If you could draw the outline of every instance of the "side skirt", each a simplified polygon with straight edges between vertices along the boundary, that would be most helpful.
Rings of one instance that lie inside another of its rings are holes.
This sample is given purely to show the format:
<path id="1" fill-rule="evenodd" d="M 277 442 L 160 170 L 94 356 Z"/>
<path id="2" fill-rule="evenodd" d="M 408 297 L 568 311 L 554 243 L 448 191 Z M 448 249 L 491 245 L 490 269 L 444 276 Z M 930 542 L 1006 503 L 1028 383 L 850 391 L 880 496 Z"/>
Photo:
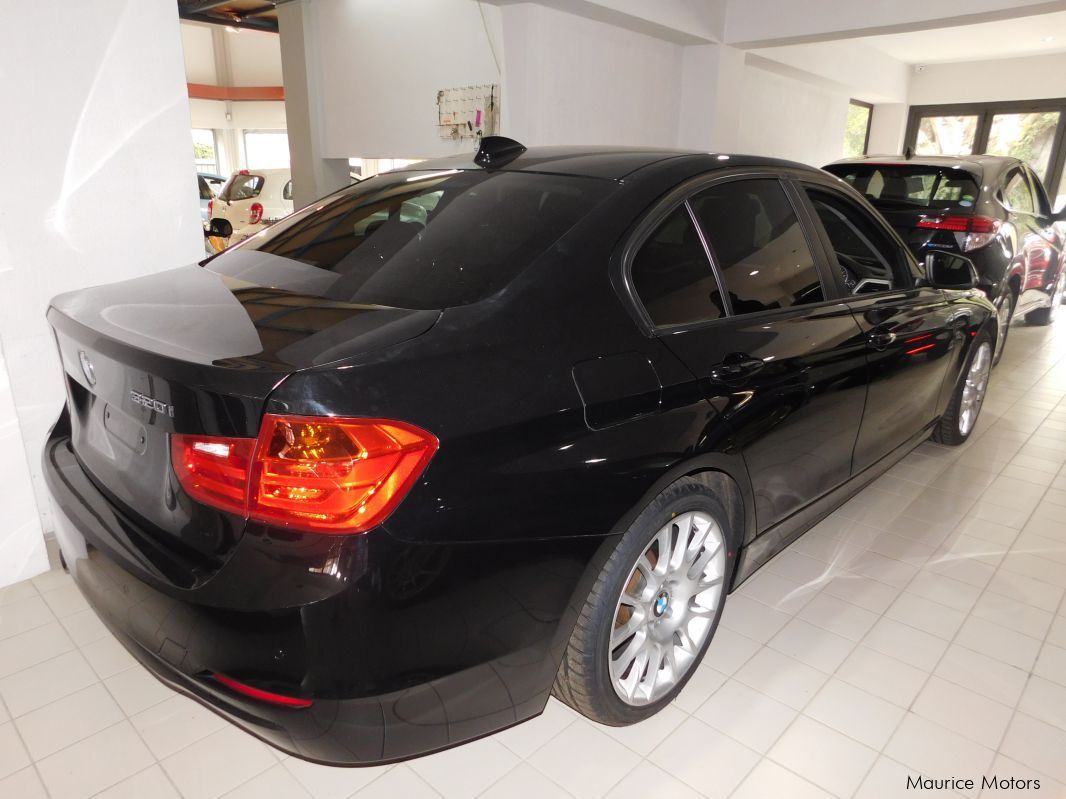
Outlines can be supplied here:
<path id="1" fill-rule="evenodd" d="M 735 575 L 730 591 L 734 590 L 750 577 L 762 566 L 807 531 L 893 466 L 929 437 L 939 419 L 926 426 L 916 435 L 867 468 L 824 496 L 785 519 L 756 538 L 739 553 Z"/>

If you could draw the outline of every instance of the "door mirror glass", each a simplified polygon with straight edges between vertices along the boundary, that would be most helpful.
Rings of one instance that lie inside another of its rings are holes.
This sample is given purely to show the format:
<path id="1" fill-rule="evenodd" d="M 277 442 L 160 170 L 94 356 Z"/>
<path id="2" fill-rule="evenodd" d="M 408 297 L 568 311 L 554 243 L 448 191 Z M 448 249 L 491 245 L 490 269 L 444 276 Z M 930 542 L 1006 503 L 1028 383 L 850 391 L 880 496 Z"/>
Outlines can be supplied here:
<path id="1" fill-rule="evenodd" d="M 227 238 L 232 235 L 233 231 L 232 225 L 228 220 L 221 218 L 212 218 L 207 231 L 207 236 L 213 236 Z"/>
<path id="2" fill-rule="evenodd" d="M 942 251 L 936 251 L 926 254 L 925 265 L 926 278 L 929 285 L 935 288 L 946 289 L 971 289 L 977 286 L 977 272 L 971 260 L 965 257 L 954 253 Z"/>

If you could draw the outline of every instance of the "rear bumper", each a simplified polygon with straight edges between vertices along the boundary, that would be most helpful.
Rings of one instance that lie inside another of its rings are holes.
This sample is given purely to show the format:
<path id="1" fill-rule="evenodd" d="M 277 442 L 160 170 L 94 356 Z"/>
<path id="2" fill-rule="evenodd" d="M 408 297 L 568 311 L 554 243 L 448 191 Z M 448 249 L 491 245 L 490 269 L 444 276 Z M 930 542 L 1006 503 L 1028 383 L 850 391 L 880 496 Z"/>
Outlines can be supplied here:
<path id="1" fill-rule="evenodd" d="M 100 618 L 141 663 L 168 685 L 204 703 L 234 723 L 284 751 L 305 759 L 339 765 L 370 765 L 418 756 L 485 735 L 542 712 L 578 607 L 587 594 L 591 558 L 606 540 L 576 539 L 529 544 L 486 544 L 458 547 L 401 544 L 382 529 L 351 537 L 303 536 L 267 528 L 247 531 L 222 569 L 194 591 L 168 586 L 162 574 L 153 573 L 152 541 L 107 500 L 83 472 L 59 424 L 46 443 L 43 463 L 56 510 L 58 540 L 74 579 Z M 276 693 L 313 700 L 309 708 L 283 708 L 237 694 L 211 678 L 216 672 Z"/>

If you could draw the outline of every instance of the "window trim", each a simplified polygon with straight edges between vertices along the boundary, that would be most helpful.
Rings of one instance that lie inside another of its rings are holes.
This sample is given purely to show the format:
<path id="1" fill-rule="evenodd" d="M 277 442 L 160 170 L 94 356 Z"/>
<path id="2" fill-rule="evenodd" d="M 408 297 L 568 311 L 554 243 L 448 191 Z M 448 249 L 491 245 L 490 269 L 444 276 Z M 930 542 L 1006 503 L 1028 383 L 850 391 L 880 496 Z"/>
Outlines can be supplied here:
<path id="1" fill-rule="evenodd" d="M 815 237 L 807 206 L 798 202 L 792 181 L 794 170 L 740 168 L 736 170 L 717 170 L 688 179 L 669 192 L 637 221 L 630 234 L 623 239 L 618 264 L 612 269 L 611 278 L 617 292 L 645 334 L 650 337 L 699 330 L 743 318 L 750 319 L 795 314 L 804 310 L 840 304 L 842 297 L 837 282 L 827 264 L 823 243 Z M 742 314 L 735 314 L 724 287 L 724 278 L 689 202 L 695 194 L 721 183 L 758 179 L 776 181 L 781 187 L 802 231 L 825 295 L 824 301 Z M 640 248 L 655 231 L 661 222 L 682 205 L 687 207 L 690 220 L 695 224 L 704 252 L 726 304 L 726 315 L 713 319 L 667 325 L 656 325 L 641 300 L 632 278 L 632 263 Z"/>
<path id="2" fill-rule="evenodd" d="M 850 97 L 848 105 L 866 108 L 869 112 L 867 120 L 862 150 L 859 156 L 843 156 L 846 157 L 857 157 L 866 156 L 869 151 L 869 145 L 874 109 L 874 104 Z"/>
<path id="3" fill-rule="evenodd" d="M 904 149 L 916 149 L 918 128 L 922 117 L 959 115 L 977 116 L 972 155 L 986 154 L 993 116 L 1004 113 L 1024 113 L 1059 112 L 1059 119 L 1054 136 L 1046 173 L 1038 176 L 1045 186 L 1057 186 L 1066 164 L 1066 98 L 1048 98 L 1050 99 L 921 105 L 910 106 L 904 141 Z"/>

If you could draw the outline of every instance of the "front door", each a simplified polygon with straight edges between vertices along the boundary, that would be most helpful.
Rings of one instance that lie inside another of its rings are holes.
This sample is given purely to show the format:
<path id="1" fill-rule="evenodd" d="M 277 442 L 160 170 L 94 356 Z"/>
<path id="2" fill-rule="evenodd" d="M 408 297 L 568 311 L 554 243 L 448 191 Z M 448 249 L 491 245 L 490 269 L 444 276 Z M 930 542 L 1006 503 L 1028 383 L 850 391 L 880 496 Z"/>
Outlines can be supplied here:
<path id="1" fill-rule="evenodd" d="M 922 284 L 923 275 L 903 245 L 875 214 L 830 185 L 803 183 L 804 192 L 822 228 L 826 249 L 835 256 L 840 281 L 849 296 L 847 301 L 866 340 L 869 366 L 869 383 L 865 410 L 854 454 L 853 471 L 860 472 L 930 426 L 942 412 L 951 392 L 943 390 L 949 364 L 964 350 L 958 343 L 969 314 L 965 306 L 952 304 L 949 294 Z"/>
<path id="2" fill-rule="evenodd" d="M 848 306 L 825 292 L 825 281 L 784 183 L 773 175 L 722 178 L 698 190 L 672 212 L 639 249 L 631 265 L 632 282 L 662 341 L 694 372 L 707 399 L 721 409 L 746 464 L 754 490 L 758 531 L 768 528 L 847 480 L 851 474 L 851 457 L 862 416 L 866 387 L 865 342 Z M 667 252 L 688 251 L 684 267 L 664 268 Z"/>

